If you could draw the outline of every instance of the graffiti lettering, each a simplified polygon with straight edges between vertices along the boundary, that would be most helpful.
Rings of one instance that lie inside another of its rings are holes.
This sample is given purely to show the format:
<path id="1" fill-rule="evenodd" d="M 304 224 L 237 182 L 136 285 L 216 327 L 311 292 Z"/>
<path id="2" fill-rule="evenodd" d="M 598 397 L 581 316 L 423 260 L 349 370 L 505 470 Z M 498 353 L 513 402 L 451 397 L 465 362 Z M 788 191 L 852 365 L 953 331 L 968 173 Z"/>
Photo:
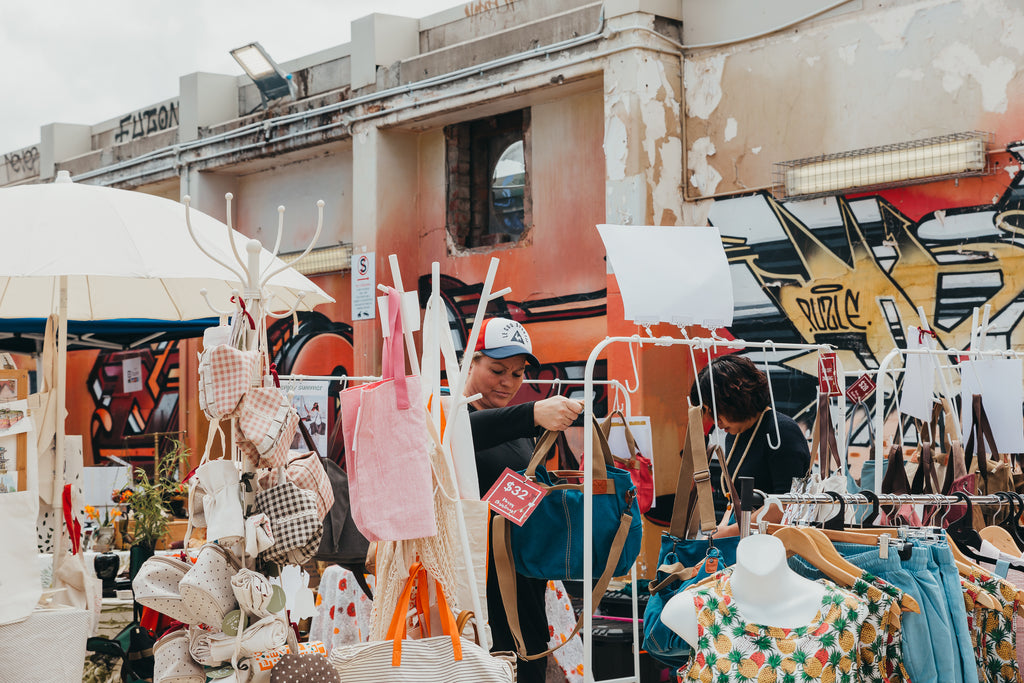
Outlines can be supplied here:
<path id="1" fill-rule="evenodd" d="M 33 146 L 22 150 L 18 152 L 9 153 L 4 155 L 4 163 L 10 170 L 14 174 L 22 174 L 31 175 L 38 172 L 38 166 L 39 152 L 37 147 Z"/>
<path id="2" fill-rule="evenodd" d="M 839 285 L 820 285 L 811 288 L 811 298 L 796 298 L 797 304 L 814 332 L 822 331 L 863 330 L 868 328 L 860 324 L 859 300 L 860 294 L 846 289 L 841 295 L 843 287 Z"/>
<path id="3" fill-rule="evenodd" d="M 472 2 L 467 3 L 464 7 L 465 16 L 469 17 L 488 10 L 505 8 L 512 5 L 515 0 L 475 0 Z"/>
<path id="4" fill-rule="evenodd" d="M 139 111 L 121 118 L 119 122 L 119 128 L 115 135 L 115 142 L 120 143 L 130 139 L 136 139 L 177 126 L 179 122 L 178 117 L 178 108 L 176 102 L 171 102 L 170 104 Z"/>

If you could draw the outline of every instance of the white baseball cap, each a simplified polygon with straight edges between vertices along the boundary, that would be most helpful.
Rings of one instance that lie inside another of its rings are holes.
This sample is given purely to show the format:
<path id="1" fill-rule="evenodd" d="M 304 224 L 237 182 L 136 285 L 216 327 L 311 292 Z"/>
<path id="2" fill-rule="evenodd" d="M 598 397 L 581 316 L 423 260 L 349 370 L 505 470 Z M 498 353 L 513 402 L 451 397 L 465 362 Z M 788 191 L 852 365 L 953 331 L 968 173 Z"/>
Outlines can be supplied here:
<path id="1" fill-rule="evenodd" d="M 478 338 L 475 350 L 481 352 L 488 357 L 496 359 L 503 359 L 518 355 L 525 355 L 528 363 L 534 366 L 540 366 L 539 362 L 532 352 L 532 345 L 529 335 L 523 325 L 515 321 L 505 318 L 492 317 L 484 320 L 482 329 Z"/>

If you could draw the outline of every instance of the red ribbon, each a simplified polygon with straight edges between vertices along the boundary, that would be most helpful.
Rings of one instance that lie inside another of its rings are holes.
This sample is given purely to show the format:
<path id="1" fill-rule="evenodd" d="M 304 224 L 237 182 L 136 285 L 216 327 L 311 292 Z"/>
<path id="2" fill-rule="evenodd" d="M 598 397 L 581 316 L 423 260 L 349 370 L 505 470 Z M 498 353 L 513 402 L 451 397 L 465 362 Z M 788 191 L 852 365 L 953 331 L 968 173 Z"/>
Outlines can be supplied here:
<path id="1" fill-rule="evenodd" d="M 64 519 L 68 529 L 71 542 L 71 546 L 73 555 L 77 555 L 80 551 L 81 537 L 81 525 L 78 519 L 74 517 L 72 510 L 71 491 L 71 484 L 66 484 L 64 488 L 62 498 Z"/>
<path id="2" fill-rule="evenodd" d="M 254 320 L 250 313 L 247 310 L 243 299 L 239 296 L 237 300 L 242 312 L 248 320 L 251 329 L 255 330 L 256 328 Z M 236 301 L 236 297 L 232 296 L 230 300 L 234 303 Z"/>
<path id="3" fill-rule="evenodd" d="M 919 344 L 923 344 L 923 342 L 925 335 L 929 335 L 933 338 L 937 339 L 937 334 L 933 330 L 927 329 L 928 330 L 919 328 L 918 330 L 919 334 Z"/>
<path id="4" fill-rule="evenodd" d="M 269 372 L 273 379 L 275 387 L 280 389 L 281 385 L 276 367 L 276 363 L 270 363 Z"/>

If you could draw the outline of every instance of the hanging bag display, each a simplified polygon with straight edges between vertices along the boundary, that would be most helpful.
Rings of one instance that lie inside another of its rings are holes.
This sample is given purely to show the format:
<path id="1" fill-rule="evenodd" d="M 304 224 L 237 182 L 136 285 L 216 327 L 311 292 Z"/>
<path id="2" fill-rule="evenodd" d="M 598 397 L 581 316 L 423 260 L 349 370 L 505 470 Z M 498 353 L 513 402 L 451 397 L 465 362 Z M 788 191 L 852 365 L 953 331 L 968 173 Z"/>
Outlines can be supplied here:
<path id="1" fill-rule="evenodd" d="M 159 555 L 155 555 L 145 560 L 141 566 L 132 583 L 135 601 L 145 607 L 149 607 L 178 621 L 188 623 L 192 616 L 183 603 L 179 587 L 181 580 L 193 565 L 176 558 Z"/>
<path id="2" fill-rule="evenodd" d="M 154 683 L 205 683 L 206 675 L 203 666 L 196 662 L 190 655 L 188 633 L 184 630 L 176 630 L 162 637 L 154 644 L 154 672 L 153 679 Z"/>
<path id="3" fill-rule="evenodd" d="M 225 615 L 238 607 L 232 586 L 232 578 L 242 567 L 242 563 L 227 547 L 214 543 L 207 543 L 202 546 L 193 565 L 178 584 L 183 604 L 190 617 L 186 624 L 203 624 L 216 630 L 220 628 Z"/>
<path id="4" fill-rule="evenodd" d="M 339 646 L 333 649 L 328 659 L 345 683 L 419 683 L 442 680 L 446 683 L 514 683 L 516 679 L 515 657 L 507 654 L 491 654 L 471 640 L 461 637 L 459 628 L 446 599 L 444 590 L 440 582 L 434 581 L 442 634 L 413 640 L 406 639 L 407 623 L 406 615 L 412 600 L 413 587 L 417 584 L 422 565 L 417 562 L 410 567 L 408 578 L 400 595 L 397 609 L 393 613 L 385 640 Z"/>
<path id="5" fill-rule="evenodd" d="M 653 464 L 651 460 L 641 454 L 629 426 L 629 421 L 621 411 L 617 410 L 611 413 L 601 425 L 601 429 L 607 440 L 612 430 L 620 427 L 616 419 L 621 420 L 621 426 L 624 432 L 628 453 L 619 455 L 612 453 L 618 466 L 628 471 L 636 489 L 639 509 L 642 514 L 649 512 L 654 500 L 654 483 Z"/>
<path id="6" fill-rule="evenodd" d="M 326 520 L 335 502 L 334 491 L 323 461 L 315 451 L 304 452 L 298 451 L 289 451 L 287 465 L 285 469 L 285 477 L 302 489 L 311 491 L 316 495 L 318 515 L 322 521 Z M 263 472 L 260 483 L 265 487 L 269 486 L 276 474 L 271 470 Z"/>
<path id="7" fill-rule="evenodd" d="M 549 472 L 542 464 L 555 442 L 558 432 L 546 432 L 538 441 L 529 466 L 521 474 L 547 491 L 523 526 L 512 526 L 510 535 L 515 572 L 528 577 L 551 580 L 580 580 L 583 576 L 583 540 L 580 532 L 583 522 L 583 471 Z M 595 454 L 593 465 L 594 566 L 599 568 L 612 563 L 613 576 L 620 576 L 628 572 L 639 553 L 642 526 L 632 480 L 626 471 L 608 465 L 612 460 L 604 437 L 595 421 L 593 425 Z M 611 549 L 620 529 L 624 527 L 626 531 L 622 553 L 612 557 Z M 579 484 L 561 484 L 560 479 L 579 479 Z"/>
<path id="8" fill-rule="evenodd" d="M 999 454 L 989 419 L 985 410 L 981 395 L 975 394 L 972 398 L 972 416 L 971 431 L 965 449 L 965 458 L 968 471 L 979 474 L 976 480 L 979 495 L 992 495 L 997 492 L 1014 490 L 1012 478 L 1012 468 L 1008 460 Z M 983 512 L 975 505 L 975 520 L 983 526 L 993 523 L 992 512 Z"/>
<path id="9" fill-rule="evenodd" d="M 432 447 L 426 424 L 427 415 L 423 404 L 419 376 L 405 376 L 404 343 L 400 310 L 400 298 L 394 289 L 389 289 L 388 300 L 389 336 L 384 339 L 382 359 L 384 380 L 341 392 L 342 426 L 347 451 L 346 458 L 350 490 L 351 513 L 359 529 L 369 541 L 388 540 L 400 541 L 436 535 L 429 455 Z"/>
<path id="10" fill-rule="evenodd" d="M 241 400 L 235 433 L 235 443 L 253 466 L 265 468 L 285 467 L 288 463 L 288 451 L 298 427 L 299 417 L 288 398 L 280 388 L 272 386 L 250 388 Z"/>
<path id="11" fill-rule="evenodd" d="M 319 518 L 315 493 L 300 488 L 285 478 L 283 468 L 279 468 L 277 485 L 258 492 L 255 497 L 255 512 L 265 514 L 269 517 L 274 544 L 259 553 L 260 560 L 280 565 L 291 564 L 302 565 L 314 555 L 322 539 L 323 525 Z"/>
<path id="12" fill-rule="evenodd" d="M 643 648 L 659 661 L 677 668 L 685 663 L 690 653 L 689 645 L 675 632 L 662 623 L 660 617 L 666 603 L 675 594 L 698 579 L 699 572 L 710 573 L 734 563 L 738 537 L 714 540 L 712 536 L 717 527 L 703 429 L 702 413 L 700 406 L 691 406 L 688 411 L 688 422 L 669 532 L 662 535 L 656 576 L 650 587 L 651 592 L 643 617 Z M 704 537 L 693 538 L 697 523 Z"/>
<path id="13" fill-rule="evenodd" d="M 529 466 L 522 474 L 547 492 L 522 526 L 517 526 L 497 514 L 492 520 L 492 539 L 497 575 L 510 629 L 517 645 L 519 657 L 531 660 L 545 656 L 559 647 L 540 653 L 528 654 L 520 632 L 515 573 L 534 578 L 553 580 L 583 580 L 583 484 L 562 483 L 562 480 L 582 480 L 583 471 L 558 471 L 549 473 L 543 464 L 559 433 L 548 431 L 539 439 Z M 592 424 L 595 454 L 592 460 L 593 482 L 592 516 L 593 522 L 593 568 L 601 573 L 593 591 L 595 608 L 613 577 L 628 573 L 640 552 L 642 525 L 633 485 L 628 472 L 608 465 L 612 459 L 602 432 L 595 420 Z M 582 627 L 582 614 L 573 632 L 563 641 L 562 646 Z"/>
<path id="14" fill-rule="evenodd" d="M 198 398 L 201 409 L 211 421 L 235 416 L 241 399 L 250 387 L 259 383 L 259 373 L 261 365 L 261 354 L 257 351 L 244 351 L 227 344 L 220 344 L 204 349 L 200 357 L 199 366 Z"/>

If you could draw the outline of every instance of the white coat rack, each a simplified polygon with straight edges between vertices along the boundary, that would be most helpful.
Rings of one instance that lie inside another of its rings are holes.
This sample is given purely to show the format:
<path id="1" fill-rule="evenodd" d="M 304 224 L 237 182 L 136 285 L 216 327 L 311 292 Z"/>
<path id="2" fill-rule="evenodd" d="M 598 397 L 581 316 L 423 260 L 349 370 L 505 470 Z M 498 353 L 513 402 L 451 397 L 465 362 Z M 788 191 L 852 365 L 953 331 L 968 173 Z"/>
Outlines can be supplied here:
<path id="1" fill-rule="evenodd" d="M 895 372 L 898 368 L 890 369 L 895 359 L 899 358 L 904 361 L 908 355 L 925 355 L 947 359 L 952 357 L 977 359 L 988 358 L 1024 358 L 1024 351 L 1005 349 L 983 350 L 987 331 L 992 327 L 989 322 L 990 305 L 986 305 L 982 312 L 976 307 L 973 312 L 973 321 L 970 346 L 967 350 L 918 348 L 914 349 L 894 348 L 882 359 L 877 370 L 877 385 L 875 402 L 874 431 L 877 437 L 874 447 L 876 474 L 874 487 L 876 495 L 880 493 L 883 468 L 885 459 L 883 434 L 885 417 L 885 386 L 890 372 Z M 946 369 L 954 369 L 950 364 L 938 364 L 939 376 L 943 394 L 949 399 L 955 428 L 959 434 L 960 417 L 957 412 L 952 385 L 946 375 Z M 922 331 L 930 331 L 923 309 L 919 306 L 918 311 Z"/>
<path id="2" fill-rule="evenodd" d="M 245 245 L 247 256 L 243 261 L 234 239 L 232 212 L 233 193 L 225 193 L 228 239 L 236 263 L 232 264 L 219 258 L 199 241 L 191 225 L 190 208 L 191 196 L 184 196 L 186 225 L 193 240 L 203 253 L 235 275 L 239 282 L 241 291 L 233 290 L 234 309 L 224 310 L 213 305 L 205 289 L 200 291 L 210 309 L 219 316 L 235 316 L 242 310 L 241 300 L 246 301 L 246 309 L 254 319 L 265 316 L 281 319 L 290 316 L 297 310 L 305 296 L 305 292 L 297 292 L 295 303 L 286 312 L 276 313 L 269 310 L 266 304 L 265 288 L 272 278 L 305 258 L 316 244 L 323 227 L 324 200 L 317 200 L 318 219 L 314 236 L 303 252 L 289 264 L 283 264 L 275 267 L 274 261 L 279 254 L 283 234 L 285 206 L 278 206 L 278 227 L 271 260 L 261 272 L 260 263 L 261 242 L 252 238 Z M 258 344 L 254 333 L 248 335 L 246 342 L 251 350 Z"/>
<path id="3" fill-rule="evenodd" d="M 679 338 L 667 336 L 658 337 L 634 335 L 630 337 L 607 337 L 595 346 L 586 363 L 584 377 L 585 422 L 593 420 L 593 402 L 594 372 L 598 358 L 606 347 L 614 343 L 651 344 L 658 346 L 683 346 L 704 351 L 709 353 L 719 347 L 738 349 L 771 349 L 815 351 L 835 351 L 832 345 L 764 342 L 749 342 L 742 340 L 727 340 L 716 337 L 704 338 Z M 583 538 L 593 538 L 593 471 L 587 467 L 584 471 L 584 505 Z M 639 647 L 636 626 L 637 608 L 635 570 L 634 565 L 633 572 L 634 658 L 634 676 L 603 680 L 601 683 L 639 683 Z M 583 678 L 586 683 L 595 683 L 593 668 L 593 638 L 583 637 Z M 593 547 L 591 543 L 583 543 L 583 586 L 591 586 L 593 581 Z M 584 633 L 591 634 L 593 627 L 593 599 L 591 593 L 585 590 L 583 594 Z M 584 457 L 589 463 L 594 456 L 593 430 L 586 429 L 584 433 Z M 709 399 L 718 419 L 713 395 Z M 682 401 L 687 392 L 680 392 Z"/>
<path id="4" fill-rule="evenodd" d="M 461 504 L 455 506 L 456 516 L 467 581 L 471 593 L 472 607 L 475 614 L 484 614 L 482 601 L 478 591 L 468 529 Z M 406 309 L 405 293 L 397 256 L 391 253 L 389 260 L 395 289 L 399 295 L 401 321 L 410 320 L 414 314 L 419 321 L 419 308 L 412 312 Z M 442 451 L 451 481 L 458 483 L 459 479 L 455 468 L 454 457 L 449 445 L 455 418 L 446 422 L 445 432 L 442 436 Z M 466 354 L 463 363 L 464 372 L 459 373 L 457 383 L 452 383 L 449 372 L 449 389 L 456 406 L 467 403 L 480 396 L 462 398 L 465 379 L 471 354 Z M 403 325 L 406 352 L 413 374 L 420 375 L 420 365 L 413 336 L 409 325 Z M 489 294 L 499 259 L 492 258 L 487 282 L 479 300 L 486 311 L 486 302 L 505 294 L 508 289 L 495 294 Z M 436 430 L 440 431 L 441 389 L 439 384 L 430 389 L 437 400 L 431 402 L 431 416 Z M 435 293 L 440 293 L 440 265 L 436 261 L 432 266 L 432 286 Z M 477 333 L 477 321 L 483 318 L 478 314 L 471 336 L 474 341 Z M 387 292 L 387 287 L 378 284 L 378 289 Z M 440 316 L 440 307 L 434 313 Z"/>

